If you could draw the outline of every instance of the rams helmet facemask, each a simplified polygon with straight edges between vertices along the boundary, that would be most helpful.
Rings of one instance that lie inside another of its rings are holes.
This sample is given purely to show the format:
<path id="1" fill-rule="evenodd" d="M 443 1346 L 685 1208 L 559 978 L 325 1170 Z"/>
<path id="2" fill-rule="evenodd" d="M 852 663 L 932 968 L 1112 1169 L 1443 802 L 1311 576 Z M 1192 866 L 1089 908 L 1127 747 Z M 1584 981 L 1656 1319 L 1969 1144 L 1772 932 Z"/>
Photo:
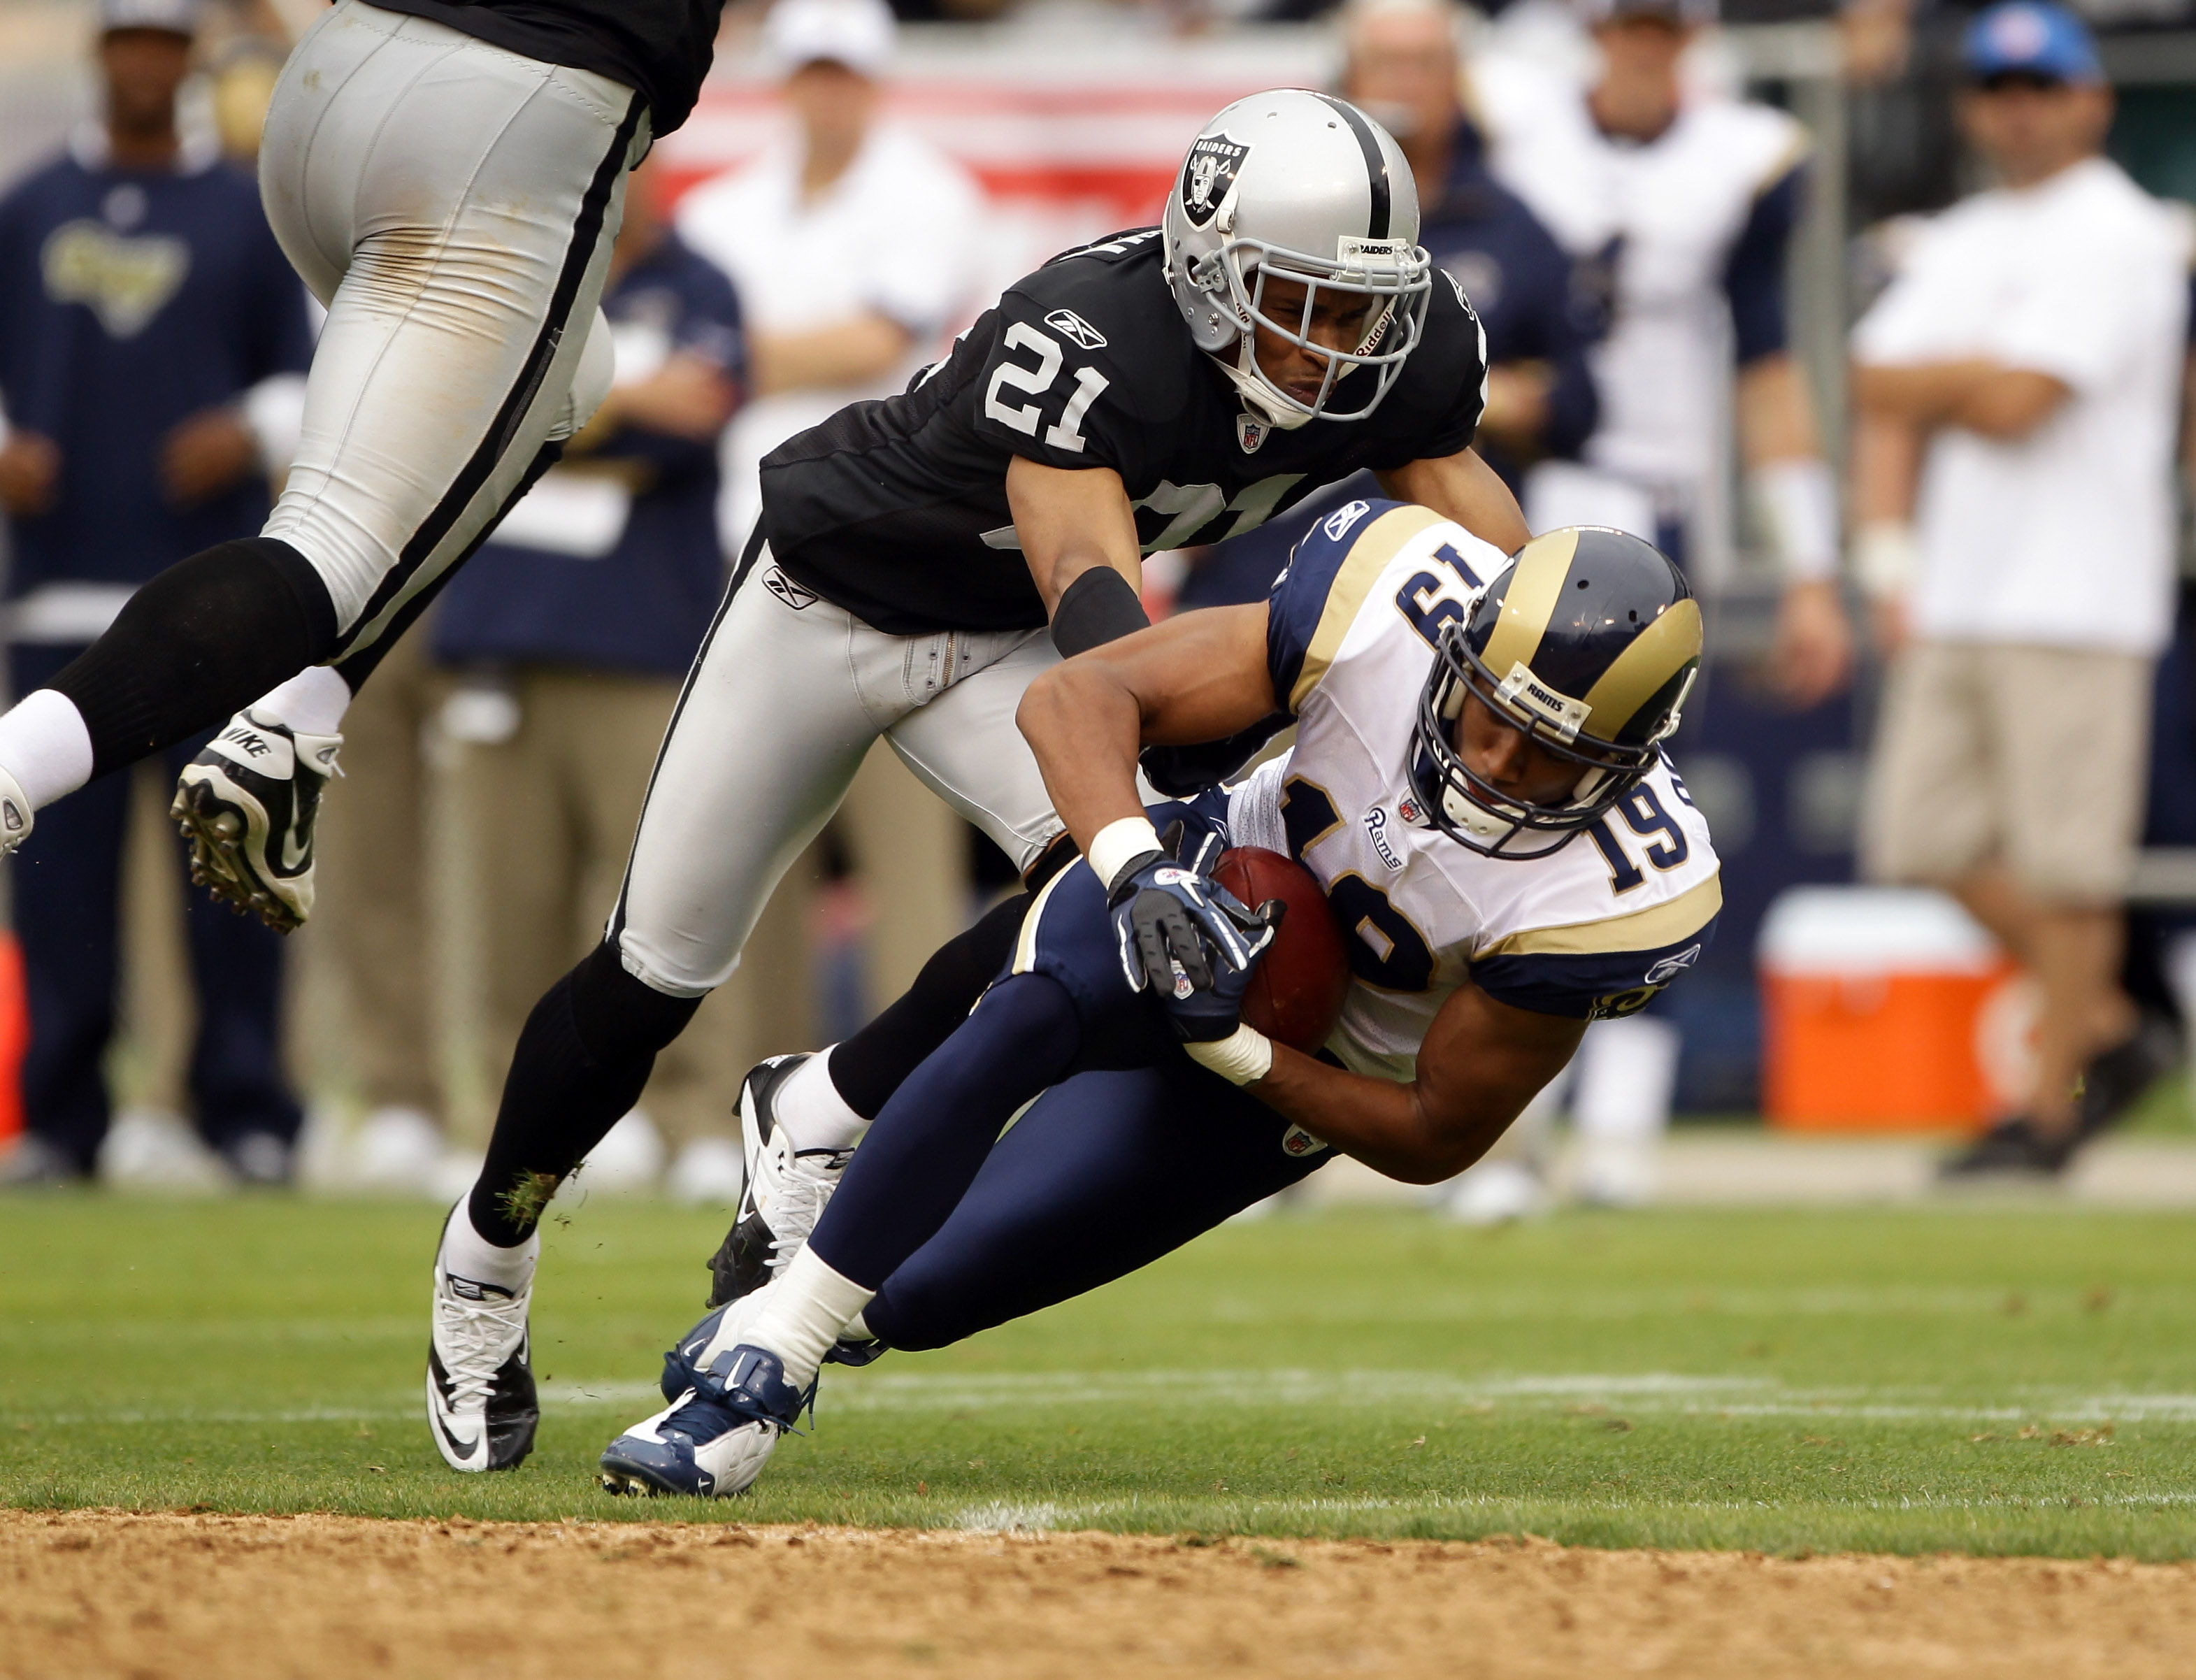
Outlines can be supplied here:
<path id="1" fill-rule="evenodd" d="M 1168 200 L 1163 222 L 1166 280 L 1199 348 L 1213 356 L 1252 410 L 1278 427 L 1290 430 L 1316 418 L 1349 422 L 1370 416 L 1390 390 L 1421 338 L 1431 293 L 1433 261 L 1417 242 L 1420 219 L 1414 177 L 1395 139 L 1355 106 L 1323 94 L 1284 89 L 1242 99 L 1219 113 L 1191 145 Z M 1255 333 L 1259 328 L 1320 358 L 1326 369 L 1320 391 L 1307 402 L 1269 379 L 1257 362 Z M 1310 329 L 1320 300 L 1338 294 L 1350 297 L 1355 321 L 1349 349 L 1334 349 L 1313 340 Z M 1268 285 L 1275 280 L 1303 286 L 1303 303 L 1268 305 Z M 1338 407 L 1339 386 L 1361 369 L 1372 376 L 1351 385 L 1352 408 Z"/>
<path id="2" fill-rule="evenodd" d="M 1609 811 L 1653 769 L 1697 673 L 1702 640 L 1700 609 L 1680 571 L 1647 541 L 1609 528 L 1575 527 L 1549 532 L 1524 546 L 1469 615 L 1444 626 L 1419 706 L 1411 776 L 1428 822 L 1471 850 L 1492 857 L 1523 859 L 1552 853 Z M 1456 747 L 1457 723 L 1470 693 L 1557 759 L 1579 766 L 1581 777 L 1567 800 L 1552 805 L 1517 800 L 1475 774 Z"/>

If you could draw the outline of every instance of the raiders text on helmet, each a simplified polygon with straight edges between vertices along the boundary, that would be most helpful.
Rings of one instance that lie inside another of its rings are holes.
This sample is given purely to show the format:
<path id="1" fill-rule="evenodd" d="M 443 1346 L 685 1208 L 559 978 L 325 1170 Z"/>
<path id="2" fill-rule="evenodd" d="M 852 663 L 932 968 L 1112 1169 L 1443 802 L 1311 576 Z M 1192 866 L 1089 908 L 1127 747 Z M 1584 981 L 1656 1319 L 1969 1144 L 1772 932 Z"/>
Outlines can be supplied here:
<path id="1" fill-rule="evenodd" d="M 1489 856 L 1529 858 L 1554 851 L 1608 811 L 1654 767 L 1662 742 L 1674 731 L 1702 655 L 1702 622 L 1698 605 L 1679 570 L 1649 542 L 1607 527 L 1571 527 L 1546 533 L 1524 546 L 1468 616 L 1446 626 L 1419 707 L 1411 773 L 1430 821 L 1468 847 Z M 1456 746 L 1457 721 L 1470 693 L 1557 758 L 1579 765 L 1581 778 L 1568 800 L 1539 805 L 1505 795 L 1472 771 Z"/>
<path id="2" fill-rule="evenodd" d="M 1256 414 L 1286 429 L 1315 419 L 1361 420 L 1378 407 L 1420 338 L 1430 296 L 1432 262 L 1417 240 L 1420 218 L 1413 176 L 1394 138 L 1354 106 L 1324 95 L 1288 89 L 1257 95 L 1227 107 L 1207 124 L 1188 153 L 1164 214 L 1166 276 L 1199 347 L 1219 359 Z M 1255 359 L 1254 326 L 1316 354 L 1327 366 L 1316 399 L 1306 403 L 1266 377 Z M 1333 351 L 1309 336 L 1317 299 L 1339 292 L 1358 300 L 1350 348 Z M 1302 284 L 1303 302 L 1268 309 L 1264 298 L 1269 280 Z M 1338 389 L 1359 369 L 1372 376 L 1352 387 L 1352 407 L 1341 408 Z"/>

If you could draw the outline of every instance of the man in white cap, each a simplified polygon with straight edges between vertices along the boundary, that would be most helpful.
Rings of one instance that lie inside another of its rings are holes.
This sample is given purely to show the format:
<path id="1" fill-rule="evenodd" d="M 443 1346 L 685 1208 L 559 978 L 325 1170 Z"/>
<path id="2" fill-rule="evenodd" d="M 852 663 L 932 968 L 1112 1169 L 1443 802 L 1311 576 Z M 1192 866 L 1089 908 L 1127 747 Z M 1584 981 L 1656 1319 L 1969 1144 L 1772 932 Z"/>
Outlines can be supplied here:
<path id="1" fill-rule="evenodd" d="M 760 511 L 759 464 L 766 453 L 851 401 L 894 394 L 968 314 L 984 196 L 962 166 L 906 127 L 877 115 L 881 81 L 895 47 L 896 23 L 884 0 L 779 0 L 764 24 L 763 43 L 792 120 L 761 156 L 691 193 L 678 216 L 681 238 L 733 276 L 749 326 L 755 398 L 727 432 L 721 524 L 729 550 L 737 554 Z M 960 928 L 965 896 L 964 826 L 889 754 L 879 752 L 862 772 L 838 820 L 870 904 L 868 973 L 871 994 L 881 1001 L 903 991 L 933 951 Z"/>

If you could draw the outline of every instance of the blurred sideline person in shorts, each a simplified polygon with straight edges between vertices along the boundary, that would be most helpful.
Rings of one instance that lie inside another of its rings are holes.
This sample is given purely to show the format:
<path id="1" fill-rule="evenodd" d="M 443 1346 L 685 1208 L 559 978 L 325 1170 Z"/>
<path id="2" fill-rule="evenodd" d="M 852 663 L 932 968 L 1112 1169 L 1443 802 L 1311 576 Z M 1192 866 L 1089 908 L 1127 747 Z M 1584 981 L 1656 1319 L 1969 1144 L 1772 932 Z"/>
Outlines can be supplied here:
<path id="1" fill-rule="evenodd" d="M 760 157 L 691 192 L 679 210 L 680 236 L 732 276 L 748 317 L 755 398 L 734 421 L 727 438 L 722 532 L 728 551 L 738 553 L 761 509 L 757 470 L 763 455 L 856 400 L 894 395 L 943 346 L 943 334 L 971 313 L 974 251 L 981 247 L 982 190 L 965 169 L 920 136 L 876 113 L 897 34 L 885 0 L 778 0 L 764 24 L 762 50 L 778 73 L 790 123 Z M 834 823 L 860 875 L 868 915 L 866 990 L 874 1005 L 901 995 L 936 948 L 962 927 L 968 906 L 966 826 L 889 753 L 873 751 Z M 796 877 L 788 878 L 771 919 L 798 914 L 803 907 Z"/>
<path id="2" fill-rule="evenodd" d="M 1857 557 L 1895 655 L 1881 716 L 1863 830 L 1863 867 L 1876 880 L 1939 884 L 1952 892 L 2037 979 L 2043 996 L 2035 1087 L 2028 1105 L 1945 1168 L 1948 1175 L 2061 1169 L 2084 1137 L 2111 1121 L 2170 1059 L 2118 986 L 2122 914 L 2142 813 L 2153 665 L 2169 638 L 2174 587 L 2174 446 L 2187 333 L 2189 242 L 2184 223 L 2099 153 L 2114 109 L 2087 29 L 2058 6 L 2015 0 L 1981 14 L 1965 40 L 1962 124 L 1999 182 L 1922 228 L 1895 280 L 1853 332 Z"/>
<path id="3" fill-rule="evenodd" d="M 1608 523 L 1652 540 L 1709 591 L 1728 573 L 1734 542 L 1731 461 L 1784 580 L 1770 668 L 1787 703 L 1811 707 L 1843 687 L 1851 671 L 1852 637 L 1835 583 L 1839 554 L 1836 481 L 1821 447 L 1808 380 L 1787 338 L 1787 263 L 1808 192 L 1810 136 L 1789 114 L 1708 86 L 1686 55 L 1716 20 L 1716 0 L 1575 0 L 1584 72 L 1529 55 L 1498 31 L 1471 63 L 1471 94 L 1488 133 L 1494 176 L 1525 199 L 1578 262 L 1599 274 L 1609 326 L 1592 353 L 1601 419 L 1580 461 L 1545 461 L 1529 475 L 1523 504 L 1535 531 L 1569 522 Z M 1459 1187 L 1458 1214 L 1487 1220 L 1529 1209 L 1540 1198 L 1534 1172 L 1554 1106 L 1568 1103 L 1581 1144 L 1575 1189 L 1588 1202 L 1624 1206 L 1647 1200 L 1673 1097 L 1680 1044 L 1675 1025 L 1654 1013 L 1595 1025 L 1563 1094 L 1546 1093 L 1497 1153 Z M 1713 697 L 1704 690 L 1690 705 L 1696 716 Z"/>
<path id="4" fill-rule="evenodd" d="M 483 1076 L 491 1082 L 508 1064 L 528 1013 L 541 992 L 597 941 L 614 904 L 657 748 L 726 582 L 716 527 L 719 438 L 737 403 L 746 367 L 739 305 L 725 275 L 677 239 L 658 211 L 661 177 L 644 164 L 632 180 L 603 303 L 617 356 L 611 390 L 592 420 L 448 588 L 431 623 L 435 659 L 464 673 L 441 714 L 453 761 L 442 785 L 458 836 L 465 900 L 477 908 Z M 739 1196 L 741 1157 L 730 1123 L 740 1074 L 764 1048 L 741 1030 L 737 998 L 728 994 L 706 1002 L 699 1025 L 661 1054 L 640 1105 L 591 1155 L 586 1188 L 652 1188 L 673 1149 L 667 1187 L 679 1200 L 732 1204 Z"/>
<path id="5" fill-rule="evenodd" d="M 9 688 L 22 695 L 48 681 L 101 634 L 140 585 L 194 550 L 255 531 L 269 512 L 269 479 L 294 447 L 311 344 L 303 292 L 269 230 L 252 181 L 222 161 L 210 136 L 178 135 L 176 96 L 192 66 L 198 0 L 102 0 L 97 49 L 107 114 L 0 201 L 0 388 L 9 424 L 0 430 L 0 496 L 13 539 L 8 606 Z M 111 1101 L 102 1065 L 117 1023 L 121 880 L 132 780 L 118 776 L 55 811 L 12 866 L 14 921 L 24 954 L 32 1029 L 22 1077 L 27 1134 L 0 1166 L 0 1181 L 67 1181 L 91 1173 L 108 1131 Z M 198 1022 L 187 1082 L 199 1132 L 250 1183 L 286 1181 L 301 1112 L 279 1064 L 282 957 L 277 936 L 190 893 L 186 927 Z M 170 775 L 204 746 L 203 733 L 166 750 Z"/>

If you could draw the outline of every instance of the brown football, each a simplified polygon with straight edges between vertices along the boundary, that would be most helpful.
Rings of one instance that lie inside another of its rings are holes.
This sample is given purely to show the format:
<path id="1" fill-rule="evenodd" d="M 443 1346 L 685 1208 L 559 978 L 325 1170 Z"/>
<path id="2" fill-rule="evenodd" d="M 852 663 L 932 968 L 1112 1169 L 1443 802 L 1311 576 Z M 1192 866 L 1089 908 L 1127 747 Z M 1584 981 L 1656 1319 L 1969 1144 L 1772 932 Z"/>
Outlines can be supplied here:
<path id="1" fill-rule="evenodd" d="M 1319 1050 L 1331 1033 L 1342 1012 L 1349 975 L 1340 931 L 1315 877 L 1286 854 L 1258 847 L 1237 847 L 1223 853 L 1212 878 L 1253 909 L 1266 900 L 1279 899 L 1287 906 L 1275 938 L 1251 978 L 1243 1006 L 1243 1019 L 1266 1036 L 1308 1054 Z"/>

